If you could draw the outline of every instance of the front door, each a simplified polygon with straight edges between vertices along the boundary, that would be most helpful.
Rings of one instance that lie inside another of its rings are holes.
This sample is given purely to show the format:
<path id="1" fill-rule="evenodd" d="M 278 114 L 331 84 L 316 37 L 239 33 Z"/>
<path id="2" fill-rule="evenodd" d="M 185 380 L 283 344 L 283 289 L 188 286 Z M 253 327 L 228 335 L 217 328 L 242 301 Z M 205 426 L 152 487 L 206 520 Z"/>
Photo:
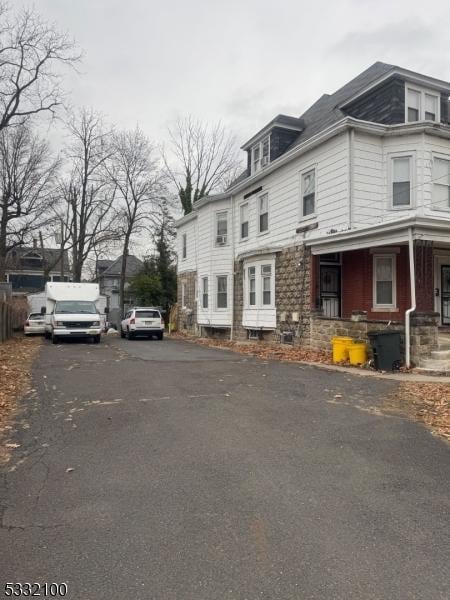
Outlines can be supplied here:
<path id="1" fill-rule="evenodd" d="M 441 316 L 443 325 L 450 325 L 450 265 L 442 265 L 441 268 Z"/>
<path id="2" fill-rule="evenodd" d="M 341 306 L 340 298 L 341 292 L 340 288 L 341 276 L 341 267 L 337 265 L 320 265 L 320 301 L 324 316 L 331 318 L 340 316 Z"/>

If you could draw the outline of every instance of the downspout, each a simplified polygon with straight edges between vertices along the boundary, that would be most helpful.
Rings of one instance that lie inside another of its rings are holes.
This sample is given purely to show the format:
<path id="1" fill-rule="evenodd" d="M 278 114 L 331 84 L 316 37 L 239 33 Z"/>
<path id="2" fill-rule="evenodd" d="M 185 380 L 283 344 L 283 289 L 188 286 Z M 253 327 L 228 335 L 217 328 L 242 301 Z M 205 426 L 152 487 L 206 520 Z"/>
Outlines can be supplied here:
<path id="1" fill-rule="evenodd" d="M 230 341 L 233 341 L 234 335 L 234 276 L 235 278 L 234 269 L 234 259 L 235 245 L 234 241 L 235 237 L 234 209 L 233 201 L 233 197 L 231 194 L 230 198 L 231 206 L 231 287 L 231 318 L 230 337 Z"/>
<path id="2" fill-rule="evenodd" d="M 355 132 L 353 128 L 349 128 L 349 153 L 348 160 L 349 174 L 348 178 L 349 198 L 349 206 L 348 223 L 350 229 L 352 227 L 353 215 L 353 174 L 354 152 L 354 140 Z"/>
<path id="3" fill-rule="evenodd" d="M 406 367 L 410 368 L 411 364 L 410 355 L 410 314 L 416 310 L 416 293 L 415 276 L 414 253 L 413 231 L 411 226 L 408 230 L 409 259 L 410 277 L 411 306 L 405 313 L 405 357 Z"/>

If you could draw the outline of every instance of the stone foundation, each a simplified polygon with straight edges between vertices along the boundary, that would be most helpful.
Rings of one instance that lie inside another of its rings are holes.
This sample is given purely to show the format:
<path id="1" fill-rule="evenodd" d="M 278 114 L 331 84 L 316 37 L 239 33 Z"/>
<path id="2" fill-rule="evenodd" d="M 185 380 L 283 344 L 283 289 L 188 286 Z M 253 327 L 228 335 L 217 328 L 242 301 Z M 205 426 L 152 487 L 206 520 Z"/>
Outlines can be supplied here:
<path id="1" fill-rule="evenodd" d="M 196 290 L 197 273 L 194 271 L 180 273 L 177 278 L 177 301 L 179 309 L 178 312 L 178 330 L 183 333 L 194 335 L 199 335 L 199 328 L 197 324 L 197 313 Z M 185 283 L 185 289 L 184 308 L 182 305 L 182 284 Z"/>
<path id="2" fill-rule="evenodd" d="M 276 255 L 275 293 L 277 309 L 277 338 L 284 332 L 292 332 L 294 344 L 301 345 L 308 344 L 310 336 L 311 292 L 311 253 L 303 244 L 285 249 Z"/>
<path id="3" fill-rule="evenodd" d="M 349 319 L 339 319 L 327 318 L 315 313 L 311 314 L 310 337 L 309 343 L 311 348 L 316 349 L 331 351 L 331 339 L 335 336 L 347 336 L 369 342 L 368 332 L 382 330 L 387 327 L 389 321 L 376 321 L 363 319 L 356 321 Z M 438 329 L 439 315 L 435 313 L 414 313 L 411 319 L 411 360 L 412 366 L 419 366 L 422 358 L 429 357 L 431 350 L 438 348 Z M 401 351 L 403 359 L 405 355 L 405 327 L 403 322 L 394 322 L 390 321 L 389 329 L 401 332 Z"/>
<path id="4" fill-rule="evenodd" d="M 431 312 L 416 312 L 411 315 L 411 362 L 416 366 L 420 366 L 421 359 L 430 357 L 431 351 L 438 348 L 438 335 L 439 313 Z"/>

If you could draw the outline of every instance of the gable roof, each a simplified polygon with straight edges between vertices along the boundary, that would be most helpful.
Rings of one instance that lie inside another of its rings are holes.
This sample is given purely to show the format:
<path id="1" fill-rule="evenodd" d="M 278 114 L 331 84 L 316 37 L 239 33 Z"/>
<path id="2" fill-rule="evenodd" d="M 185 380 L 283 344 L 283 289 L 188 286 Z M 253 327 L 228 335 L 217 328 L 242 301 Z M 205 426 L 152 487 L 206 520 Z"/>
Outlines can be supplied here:
<path id="1" fill-rule="evenodd" d="M 6 269 L 10 271 L 13 270 L 34 270 L 42 272 L 43 268 L 42 259 L 50 268 L 50 272 L 61 270 L 60 248 L 45 248 L 43 252 L 41 248 L 20 246 L 9 251 L 6 258 Z M 68 272 L 70 269 L 68 252 L 64 250 L 64 271 Z"/>
<path id="2" fill-rule="evenodd" d="M 126 276 L 131 277 L 137 274 L 144 266 L 143 262 L 134 255 L 128 255 L 127 259 L 126 272 Z M 122 262 L 122 255 L 115 259 L 116 260 L 108 261 L 111 263 L 103 272 L 98 274 L 99 278 L 107 276 L 120 276 L 121 272 Z"/>

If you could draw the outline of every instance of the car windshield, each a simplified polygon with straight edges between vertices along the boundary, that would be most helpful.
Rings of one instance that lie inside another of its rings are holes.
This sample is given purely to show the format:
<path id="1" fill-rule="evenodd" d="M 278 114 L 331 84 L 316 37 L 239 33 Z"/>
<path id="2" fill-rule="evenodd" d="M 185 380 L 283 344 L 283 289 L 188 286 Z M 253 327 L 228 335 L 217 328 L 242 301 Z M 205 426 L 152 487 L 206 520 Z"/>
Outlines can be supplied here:
<path id="1" fill-rule="evenodd" d="M 39 320 L 43 318 L 41 314 L 39 313 L 33 313 L 29 315 L 28 319 L 31 320 Z"/>
<path id="2" fill-rule="evenodd" d="M 97 314 L 96 306 L 94 302 L 82 301 L 61 301 L 56 303 L 55 313 L 62 314 Z"/>
<path id="3" fill-rule="evenodd" d="M 160 316 L 159 312 L 155 310 L 138 310 L 140 311 L 136 311 L 136 318 L 159 318 Z"/>

